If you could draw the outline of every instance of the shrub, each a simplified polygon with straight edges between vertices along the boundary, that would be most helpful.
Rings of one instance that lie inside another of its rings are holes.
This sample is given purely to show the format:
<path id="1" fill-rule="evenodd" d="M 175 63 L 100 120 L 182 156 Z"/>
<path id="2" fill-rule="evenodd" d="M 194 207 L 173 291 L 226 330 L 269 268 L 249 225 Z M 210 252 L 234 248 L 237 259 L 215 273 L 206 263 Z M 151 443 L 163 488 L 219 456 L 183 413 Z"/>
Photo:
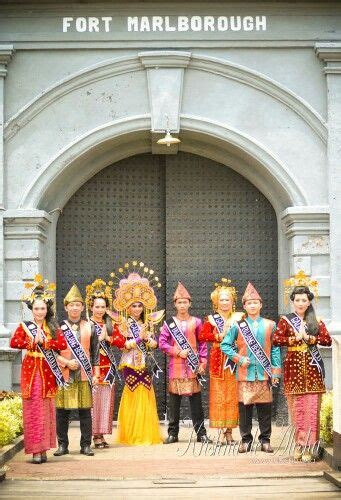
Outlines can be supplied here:
<path id="1" fill-rule="evenodd" d="M 332 444 L 333 440 L 333 395 L 332 391 L 327 391 L 323 396 L 322 400 L 320 418 L 320 436 L 324 443 L 328 445 L 328 444 Z"/>
<path id="2" fill-rule="evenodd" d="M 3 399 L 0 403 L 0 446 L 4 446 L 11 443 L 18 435 L 22 434 L 23 430 L 22 411 L 22 402 L 21 397 L 17 395 L 13 397 L 11 394 L 11 397 Z"/>

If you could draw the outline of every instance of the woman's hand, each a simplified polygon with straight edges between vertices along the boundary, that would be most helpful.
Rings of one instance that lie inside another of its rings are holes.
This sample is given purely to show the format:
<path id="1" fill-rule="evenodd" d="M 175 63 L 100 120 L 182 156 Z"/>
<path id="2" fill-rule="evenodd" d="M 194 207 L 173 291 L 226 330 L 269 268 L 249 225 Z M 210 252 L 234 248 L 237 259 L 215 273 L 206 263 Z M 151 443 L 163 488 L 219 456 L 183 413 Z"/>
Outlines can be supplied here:
<path id="1" fill-rule="evenodd" d="M 77 370 L 79 366 L 79 364 L 77 360 L 76 359 L 66 360 L 66 367 L 73 371 Z"/>
<path id="2" fill-rule="evenodd" d="M 147 326 L 145 323 L 141 328 L 140 333 L 139 331 L 139 336 L 141 340 L 147 341 L 148 340 L 149 332 L 147 330 Z"/>
<path id="3" fill-rule="evenodd" d="M 297 342 L 301 341 L 303 339 L 303 335 L 302 332 L 296 332 L 295 334 L 295 338 Z"/>
<path id="4" fill-rule="evenodd" d="M 155 349 L 157 346 L 157 341 L 151 337 L 149 337 L 148 342 L 148 344 L 151 349 Z"/>

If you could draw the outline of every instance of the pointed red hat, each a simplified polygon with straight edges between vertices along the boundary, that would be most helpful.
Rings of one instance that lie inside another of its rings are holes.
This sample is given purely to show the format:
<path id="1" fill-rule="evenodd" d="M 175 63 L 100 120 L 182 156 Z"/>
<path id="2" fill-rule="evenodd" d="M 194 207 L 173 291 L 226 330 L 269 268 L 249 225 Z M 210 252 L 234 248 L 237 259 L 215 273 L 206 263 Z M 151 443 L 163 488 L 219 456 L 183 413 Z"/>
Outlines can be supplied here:
<path id="1" fill-rule="evenodd" d="M 248 300 L 258 300 L 262 301 L 262 299 L 258 292 L 255 288 L 251 282 L 249 282 L 242 298 L 242 302 L 243 304 Z"/>
<path id="2" fill-rule="evenodd" d="M 185 287 L 181 282 L 178 282 L 178 285 L 173 298 L 174 302 L 178 299 L 187 299 L 191 301 L 191 297 L 189 293 Z"/>

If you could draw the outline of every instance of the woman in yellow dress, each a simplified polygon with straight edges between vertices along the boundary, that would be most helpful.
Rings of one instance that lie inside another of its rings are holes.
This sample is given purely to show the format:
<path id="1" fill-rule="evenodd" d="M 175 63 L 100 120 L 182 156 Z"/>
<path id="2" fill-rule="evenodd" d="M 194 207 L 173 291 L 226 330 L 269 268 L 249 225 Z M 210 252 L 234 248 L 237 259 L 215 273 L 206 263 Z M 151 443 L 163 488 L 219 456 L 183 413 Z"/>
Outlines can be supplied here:
<path id="1" fill-rule="evenodd" d="M 164 311 L 154 312 L 157 304 L 157 300 L 150 282 L 146 277 L 142 276 L 135 270 L 119 281 L 119 287 L 115 292 L 114 308 L 119 314 L 120 329 L 127 339 L 122 355 L 119 367 L 123 372 L 125 382 L 118 413 L 118 443 L 129 445 L 149 445 L 162 443 L 162 440 L 153 385 L 153 372 L 158 369 L 151 352 L 158 346 L 153 334 L 153 325 L 161 319 Z M 147 364 L 151 361 L 154 366 L 152 370 L 148 369 Z M 149 272 L 148 268 L 144 268 L 145 272 Z M 132 265 L 138 265 L 135 260 Z M 124 267 L 129 268 L 128 263 Z"/>

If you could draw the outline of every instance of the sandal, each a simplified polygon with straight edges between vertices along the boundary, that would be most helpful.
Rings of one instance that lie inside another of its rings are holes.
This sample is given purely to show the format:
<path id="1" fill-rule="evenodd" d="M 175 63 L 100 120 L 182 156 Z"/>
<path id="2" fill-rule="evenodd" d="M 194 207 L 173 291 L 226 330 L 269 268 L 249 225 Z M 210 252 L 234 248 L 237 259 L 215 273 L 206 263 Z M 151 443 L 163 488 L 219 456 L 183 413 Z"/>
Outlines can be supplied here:
<path id="1" fill-rule="evenodd" d="M 226 429 L 228 430 L 224 431 L 224 436 L 226 443 L 226 444 L 231 445 L 236 443 L 236 442 L 232 437 L 232 429 Z"/>
<path id="2" fill-rule="evenodd" d="M 94 443 L 94 447 L 97 449 L 103 449 L 105 447 L 103 442 L 102 439 L 104 438 L 100 437 L 97 437 L 97 436 L 93 438 Z"/>
<path id="3" fill-rule="evenodd" d="M 109 448 L 110 445 L 103 439 L 102 443 L 104 447 L 105 448 Z"/>

